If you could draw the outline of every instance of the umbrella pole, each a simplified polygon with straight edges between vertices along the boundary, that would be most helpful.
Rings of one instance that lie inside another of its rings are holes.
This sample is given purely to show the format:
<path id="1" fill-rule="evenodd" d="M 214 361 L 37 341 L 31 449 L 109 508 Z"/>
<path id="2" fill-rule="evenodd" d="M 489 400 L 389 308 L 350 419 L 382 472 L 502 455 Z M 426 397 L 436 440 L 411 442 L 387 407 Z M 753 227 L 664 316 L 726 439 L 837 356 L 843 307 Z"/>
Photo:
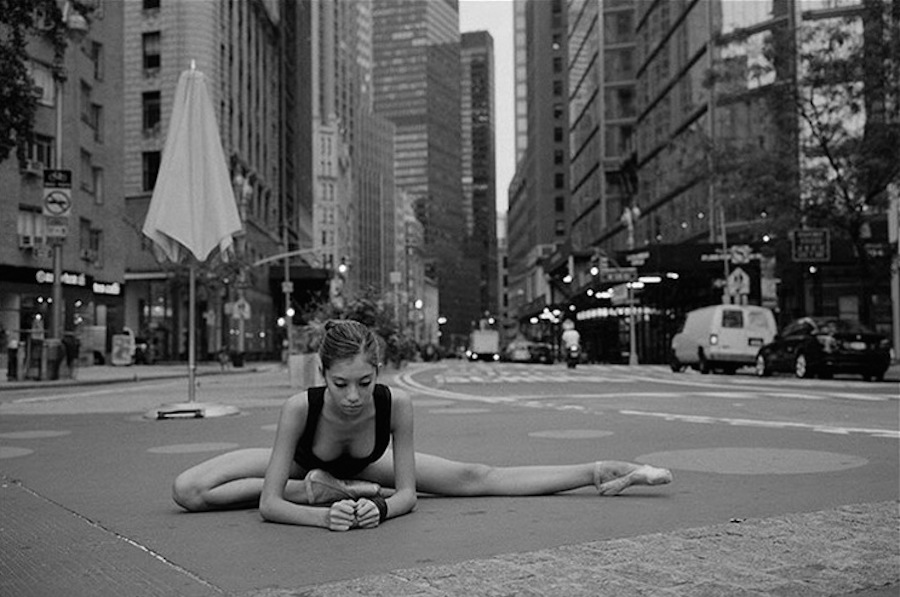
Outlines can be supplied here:
<path id="1" fill-rule="evenodd" d="M 189 384 L 188 392 L 189 402 L 193 403 L 195 400 L 195 372 L 196 368 L 195 355 L 195 332 L 196 320 L 195 308 L 196 300 L 196 267 L 192 262 L 190 266 L 189 283 L 189 323 L 188 352 Z"/>

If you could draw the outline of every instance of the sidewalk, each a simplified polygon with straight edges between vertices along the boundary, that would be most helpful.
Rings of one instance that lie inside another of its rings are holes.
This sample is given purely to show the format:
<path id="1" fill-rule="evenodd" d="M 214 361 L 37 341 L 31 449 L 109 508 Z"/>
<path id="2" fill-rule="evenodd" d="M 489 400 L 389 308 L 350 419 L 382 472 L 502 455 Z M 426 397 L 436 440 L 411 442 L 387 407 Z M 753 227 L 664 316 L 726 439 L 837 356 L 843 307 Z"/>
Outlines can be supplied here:
<path id="1" fill-rule="evenodd" d="M 42 381 L 36 380 L 10 381 L 4 377 L 0 379 L 0 391 L 9 390 L 48 388 L 82 385 L 99 385 L 132 381 L 137 382 L 157 379 L 178 378 L 187 378 L 189 374 L 187 362 L 175 362 L 149 365 L 131 365 L 127 366 L 97 365 L 79 368 L 76 379 L 66 378 Z M 286 366 L 279 362 L 260 361 L 248 363 L 243 367 L 227 366 L 224 370 L 218 362 L 206 362 L 196 363 L 195 376 L 224 375 L 258 372 Z"/>
<path id="2" fill-rule="evenodd" d="M 31 380 L 19 381 L 10 381 L 0 376 L 0 391 L 16 389 L 48 388 L 78 385 L 96 385 L 129 381 L 143 381 L 158 379 L 188 377 L 187 363 L 182 362 L 147 365 L 136 365 L 124 366 L 98 365 L 80 368 L 76 379 L 63 379 L 44 381 Z M 195 376 L 222 375 L 267 371 L 287 366 L 280 362 L 266 361 L 246 363 L 244 367 L 229 366 L 223 369 L 218 362 L 201 362 L 196 365 Z M 900 362 L 894 362 L 885 374 L 885 382 L 900 382 Z"/>

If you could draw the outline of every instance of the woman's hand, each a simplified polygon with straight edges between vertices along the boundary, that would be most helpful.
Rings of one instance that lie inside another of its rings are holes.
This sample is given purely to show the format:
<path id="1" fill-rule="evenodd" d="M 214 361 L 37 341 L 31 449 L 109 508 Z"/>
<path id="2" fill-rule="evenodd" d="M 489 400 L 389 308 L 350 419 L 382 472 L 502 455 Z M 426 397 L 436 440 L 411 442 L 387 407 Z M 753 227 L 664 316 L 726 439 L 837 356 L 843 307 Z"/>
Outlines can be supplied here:
<path id="1" fill-rule="evenodd" d="M 357 505 L 356 501 L 347 499 L 333 503 L 330 507 L 327 519 L 329 529 L 333 531 L 347 531 L 356 526 L 357 526 L 357 517 L 356 513 Z M 376 510 L 376 523 L 377 521 L 377 508 Z"/>
<path id="2" fill-rule="evenodd" d="M 374 502 L 366 498 L 360 498 L 356 503 L 355 516 L 356 514 L 356 523 L 358 527 L 366 529 L 378 527 L 380 523 L 380 513 Z"/>

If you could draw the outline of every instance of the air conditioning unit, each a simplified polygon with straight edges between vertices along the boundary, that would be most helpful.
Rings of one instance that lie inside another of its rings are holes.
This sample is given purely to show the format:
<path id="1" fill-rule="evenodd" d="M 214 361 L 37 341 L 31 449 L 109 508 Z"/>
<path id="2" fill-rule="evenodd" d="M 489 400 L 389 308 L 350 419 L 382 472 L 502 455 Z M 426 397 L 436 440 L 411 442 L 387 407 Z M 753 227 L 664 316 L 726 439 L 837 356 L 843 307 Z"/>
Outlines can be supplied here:
<path id="1" fill-rule="evenodd" d="M 19 235 L 19 249 L 33 249 L 35 245 L 34 241 L 34 237 L 30 235 Z"/>
<path id="2" fill-rule="evenodd" d="M 43 169 L 43 165 L 41 161 L 28 159 L 23 162 L 21 170 L 25 174 L 37 176 L 41 176 Z"/>

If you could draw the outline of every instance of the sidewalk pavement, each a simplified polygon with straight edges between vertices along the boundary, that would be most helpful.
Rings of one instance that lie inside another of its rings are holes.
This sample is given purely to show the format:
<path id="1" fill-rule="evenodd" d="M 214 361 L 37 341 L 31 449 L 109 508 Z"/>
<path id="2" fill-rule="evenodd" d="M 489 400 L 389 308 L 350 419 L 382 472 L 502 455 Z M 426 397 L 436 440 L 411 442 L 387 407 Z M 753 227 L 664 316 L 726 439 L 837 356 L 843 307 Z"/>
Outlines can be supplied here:
<path id="1" fill-rule="evenodd" d="M 55 380 L 29 380 L 17 381 L 0 378 L 0 391 L 14 390 L 64 387 L 82 385 L 99 385 L 132 381 L 136 382 L 172 378 L 187 378 L 189 374 L 188 365 L 184 361 L 149 365 L 130 365 L 126 366 L 96 365 L 78 368 L 75 379 L 65 377 Z M 223 368 L 218 362 L 198 362 L 195 369 L 195 377 L 214 375 L 240 374 L 265 371 L 286 366 L 279 362 L 261 361 L 248 363 L 243 367 L 236 367 L 229 365 Z"/>
<path id="2" fill-rule="evenodd" d="M 47 388 L 81 385 L 94 385 L 132 381 L 144 381 L 158 379 L 188 377 L 187 363 L 182 362 L 148 365 L 136 365 L 124 366 L 98 365 L 79 368 L 76 379 L 64 378 L 56 380 L 40 381 L 34 380 L 12 381 L 0 376 L 0 390 Z M 195 376 L 221 375 L 260 372 L 285 367 L 281 362 L 260 361 L 247 363 L 244 367 L 234 367 L 230 365 L 223 368 L 218 362 L 206 362 L 196 363 Z M 900 382 L 900 362 L 894 362 L 885 374 L 885 381 Z"/>

